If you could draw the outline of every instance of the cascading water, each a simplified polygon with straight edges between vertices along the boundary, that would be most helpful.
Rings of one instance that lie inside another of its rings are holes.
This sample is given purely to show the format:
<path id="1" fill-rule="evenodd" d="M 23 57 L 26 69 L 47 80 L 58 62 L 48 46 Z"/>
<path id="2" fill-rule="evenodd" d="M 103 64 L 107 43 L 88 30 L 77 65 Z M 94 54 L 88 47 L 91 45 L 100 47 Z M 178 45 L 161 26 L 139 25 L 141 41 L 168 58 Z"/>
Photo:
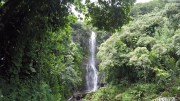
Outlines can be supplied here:
<path id="1" fill-rule="evenodd" d="M 85 94 L 91 92 L 92 92 L 98 89 L 97 81 L 98 79 L 98 74 L 95 64 L 96 64 L 95 61 L 96 57 L 95 59 L 96 42 L 96 36 L 94 32 L 93 33 L 92 31 L 91 36 L 89 40 L 89 54 L 87 63 L 85 69 L 86 69 L 85 82 L 85 89 L 80 93 L 77 92 L 72 95 L 74 96 L 72 96 L 67 100 L 70 101 L 78 101 L 77 98 L 78 96 L 81 97 L 77 94 Z"/>
<path id="2" fill-rule="evenodd" d="M 98 86 L 97 88 L 97 80 L 98 76 L 96 67 L 95 66 L 95 57 L 96 43 L 96 36 L 94 32 L 92 32 L 91 35 L 89 42 L 89 50 L 90 54 L 88 60 L 88 62 L 86 66 L 86 91 L 90 92 L 93 91 L 97 90 Z"/>

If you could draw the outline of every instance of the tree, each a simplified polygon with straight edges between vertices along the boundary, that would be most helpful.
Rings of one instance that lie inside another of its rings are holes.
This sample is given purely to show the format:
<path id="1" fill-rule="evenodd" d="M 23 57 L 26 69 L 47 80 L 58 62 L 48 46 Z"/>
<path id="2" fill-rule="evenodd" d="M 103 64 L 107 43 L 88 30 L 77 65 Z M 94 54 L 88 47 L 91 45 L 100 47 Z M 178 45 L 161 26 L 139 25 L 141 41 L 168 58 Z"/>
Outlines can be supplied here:
<path id="1" fill-rule="evenodd" d="M 128 23 L 131 19 L 131 17 L 129 15 L 130 9 L 135 1 L 136 0 L 106 0 L 98 0 L 98 2 L 96 3 L 87 3 L 87 10 L 88 10 L 86 14 L 85 14 L 87 18 L 85 18 L 89 21 L 87 22 L 90 23 L 94 26 L 98 28 L 99 30 L 103 30 L 111 32 L 115 32 L 116 30 L 120 30 L 123 25 Z"/>
<path id="2" fill-rule="evenodd" d="M 42 100 L 46 101 L 63 100 L 66 96 L 71 95 L 69 91 L 73 88 L 67 88 L 67 91 L 62 91 L 66 86 L 62 82 L 69 80 L 70 83 L 68 83 L 69 87 L 73 82 L 75 84 L 71 87 L 76 87 L 80 81 L 80 74 L 76 74 L 81 70 L 78 64 L 80 64 L 81 57 L 76 57 L 78 56 L 71 53 L 75 53 L 75 51 L 69 52 L 65 50 L 71 50 L 71 45 L 68 44 L 71 43 L 70 30 L 70 24 L 76 20 L 69 12 L 70 5 L 67 3 L 72 3 L 72 0 L 60 1 L 56 1 L 42 0 L 38 1 L 28 0 L 18 0 L 14 1 L 8 0 L 1 6 L 0 10 L 1 14 L 0 19 L 0 59 L 0 87 L 1 91 L 0 94 L 4 96 L 0 98 L 0 99 L 5 101 L 9 100 L 17 100 L 21 101 L 26 100 L 31 100 L 35 101 Z M 68 74 L 64 74 L 64 76 L 73 77 L 74 81 L 67 79 L 61 79 L 60 75 L 67 66 L 71 67 L 70 71 L 76 76 L 68 76 Z M 64 58 L 70 55 L 74 59 L 66 59 Z M 74 61 L 78 61 L 75 64 Z M 75 44 L 74 48 L 77 46 Z M 61 90 L 56 90 L 60 88 Z"/>
<path id="3" fill-rule="evenodd" d="M 175 24 L 172 19 L 176 19 L 177 17 L 178 11 L 173 8 L 169 8 L 168 6 L 172 6 L 179 7 L 177 3 L 172 4 L 168 2 L 164 7 L 162 6 L 163 9 L 155 9 L 151 11 L 146 14 L 139 16 L 132 21 L 129 25 L 123 26 L 121 32 L 114 34 L 99 47 L 99 51 L 97 55 L 101 61 L 99 67 L 107 72 L 106 75 L 108 82 L 114 82 L 113 80 L 120 82 L 124 77 L 128 77 L 132 79 L 129 80 L 151 82 L 160 80 L 161 78 L 157 77 L 158 73 L 154 68 L 156 67 L 160 70 L 164 71 L 171 75 L 166 79 L 171 79 L 179 76 L 173 76 L 179 72 L 179 71 L 176 65 L 179 59 L 179 30 L 173 28 L 178 28 L 178 25 Z M 150 3 L 146 3 L 141 5 L 145 7 L 147 5 L 154 6 Z M 130 76 L 129 71 L 131 71 L 133 76 Z M 171 13 L 167 16 L 167 12 Z M 124 53 L 123 49 L 128 51 L 125 52 Z M 172 26 L 174 24 L 177 26 Z"/>
<path id="4" fill-rule="evenodd" d="M 31 100 L 36 101 L 41 100 L 45 101 L 64 100 L 70 95 L 70 91 L 77 88 L 81 83 L 81 78 L 80 78 L 82 70 L 80 65 L 82 61 L 83 54 L 81 47 L 74 43 L 71 39 L 71 32 L 70 23 L 76 22 L 76 17 L 73 16 L 71 10 L 70 11 L 71 4 L 75 4 L 77 6 L 81 6 L 80 1 L 68 0 L 37 0 L 39 1 L 31 0 L 1 0 L 0 5 L 0 11 L 1 15 L 0 18 L 0 91 L 0 95 L 4 95 L 0 99 L 5 100 L 3 101 L 17 100 L 21 101 L 26 100 Z M 123 14 L 117 17 L 125 21 L 118 22 L 117 26 L 122 26 L 122 24 L 127 23 L 130 19 L 128 15 L 129 10 L 133 2 L 131 1 L 116 2 L 112 0 L 113 5 L 108 7 L 108 11 L 113 11 L 113 15 L 115 18 L 115 12 L 121 11 Z M 99 1 L 100 7 L 88 4 L 89 10 L 94 7 L 100 10 L 105 7 L 103 1 Z M 100 18 L 91 16 L 94 21 Z M 117 30 L 119 27 L 112 26 Z M 105 30 L 111 30 L 114 28 L 107 29 L 107 26 Z M 107 20 L 107 15 L 104 19 L 103 21 Z M 108 22 L 106 25 L 110 24 L 109 26 L 113 24 Z M 100 13 L 97 11 L 96 15 Z M 96 13 L 90 13 L 91 15 Z M 110 14 L 106 12 L 104 13 Z"/>
<path id="5" fill-rule="evenodd" d="M 156 9 L 162 9 L 165 5 L 164 0 L 160 1 L 162 0 L 153 0 L 151 1 L 150 1 L 146 3 L 141 3 L 135 4 L 132 8 L 130 12 L 130 15 L 134 17 L 135 18 L 139 16 L 147 14 L 151 12 Z"/>

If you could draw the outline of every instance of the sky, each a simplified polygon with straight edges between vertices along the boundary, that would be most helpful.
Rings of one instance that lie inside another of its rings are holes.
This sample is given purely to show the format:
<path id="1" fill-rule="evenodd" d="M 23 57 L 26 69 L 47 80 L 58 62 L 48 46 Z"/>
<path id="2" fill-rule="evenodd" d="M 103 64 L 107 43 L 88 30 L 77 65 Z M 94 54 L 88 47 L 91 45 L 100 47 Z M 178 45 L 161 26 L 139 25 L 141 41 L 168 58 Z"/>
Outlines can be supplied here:
<path id="1" fill-rule="evenodd" d="M 136 3 L 142 3 L 152 1 L 150 0 L 136 0 Z"/>

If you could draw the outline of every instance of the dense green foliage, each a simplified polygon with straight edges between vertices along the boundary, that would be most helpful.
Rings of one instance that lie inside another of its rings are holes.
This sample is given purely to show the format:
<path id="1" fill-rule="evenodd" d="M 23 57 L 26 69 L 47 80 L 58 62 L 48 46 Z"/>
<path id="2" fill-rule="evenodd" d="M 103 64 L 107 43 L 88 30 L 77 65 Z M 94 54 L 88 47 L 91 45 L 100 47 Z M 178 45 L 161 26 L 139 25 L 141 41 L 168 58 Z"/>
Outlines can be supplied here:
<path id="1" fill-rule="evenodd" d="M 0 30 L 0 56 L 1 60 L 0 69 L 0 88 L 1 90 L 0 95 L 4 97 L 1 97 L 0 99 L 4 101 L 11 101 L 15 100 L 22 101 L 26 100 L 37 101 L 55 101 L 64 99 L 68 96 L 70 96 L 70 91 L 75 88 L 81 84 L 81 70 L 80 66 L 82 61 L 81 48 L 76 44 L 71 41 L 71 35 L 70 28 L 69 24 L 76 20 L 73 16 L 69 15 L 67 2 L 73 2 L 71 1 L 64 1 L 60 2 L 45 0 L 47 1 L 33 1 L 29 0 L 25 1 L 23 0 L 13 1 L 9 0 L 1 7 Z"/>
<path id="2" fill-rule="evenodd" d="M 19 2 L 15 1 L 14 2 L 8 1 L 1 8 L 4 12 L 1 18 L 1 40 L 0 44 L 1 48 L 1 66 L 0 70 L 1 74 L 0 82 L 1 94 L 5 97 L 1 97 L 2 101 L 15 100 L 21 101 L 26 100 L 36 101 L 40 100 L 47 101 L 63 100 L 68 94 L 72 88 L 76 88 L 80 83 L 80 73 L 79 66 L 81 62 L 82 56 L 76 53 L 80 53 L 79 46 L 75 44 L 71 41 L 70 35 L 70 31 L 69 22 L 76 20 L 68 14 L 66 6 L 66 2 L 60 7 L 57 2 L 43 1 L 43 3 L 40 1 L 30 1 L 26 2 L 19 0 Z M 8 11 L 4 11 L 5 8 Z M 72 51 L 66 51 L 70 49 Z"/>
<path id="3" fill-rule="evenodd" d="M 98 0 L 98 3 L 89 3 L 87 4 L 87 8 L 88 12 L 86 14 L 88 22 L 89 23 L 96 27 L 100 30 L 105 30 L 111 32 L 115 32 L 116 30 L 120 30 L 123 25 L 128 23 L 131 19 L 129 15 L 130 9 L 135 1 L 135 0 L 103 0 Z"/>
<path id="4" fill-rule="evenodd" d="M 81 79 L 82 70 L 81 66 L 83 59 L 86 53 L 80 43 L 77 43 L 72 37 L 76 38 L 76 34 L 78 34 L 78 29 L 74 30 L 71 29 L 70 24 L 74 23 L 78 19 L 71 13 L 71 3 L 80 8 L 84 6 L 79 1 L 69 0 L 37 0 L 39 1 L 31 0 L 1 0 L 0 3 L 0 101 L 62 101 L 66 99 L 70 96 L 72 91 L 77 89 L 81 85 L 82 77 Z M 128 20 L 124 22 L 126 23 L 129 21 L 128 13 L 133 2 L 120 1 L 127 6 L 123 6 L 122 12 L 124 11 L 126 12 L 124 16 L 123 15 L 118 18 Z M 122 27 L 124 23 L 121 20 L 115 29 Z M 94 18 L 90 21 L 97 21 L 98 18 Z M 107 15 L 106 17 L 101 19 L 109 19 Z M 111 24 L 113 22 L 109 22 L 105 25 Z M 102 28 L 105 30 L 110 30 L 107 28 Z M 101 10 L 101 7 L 96 8 Z"/>
<path id="5" fill-rule="evenodd" d="M 162 2 L 155 0 L 148 3 L 142 4 L 137 4 L 131 11 L 131 15 L 135 18 L 131 23 L 127 25 L 122 27 L 122 31 L 115 33 L 100 46 L 98 51 L 97 56 L 101 61 L 99 67 L 101 71 L 105 71 L 105 75 L 104 82 L 111 84 L 112 85 L 106 88 L 102 88 L 93 94 L 86 96 L 86 100 L 95 99 L 94 101 L 151 101 L 159 96 L 168 97 L 175 97 L 180 98 L 180 69 L 179 60 L 180 56 L 179 52 L 180 32 L 179 20 L 180 20 L 179 14 L 180 4 L 173 2 Z"/>
<path id="6" fill-rule="evenodd" d="M 81 4 L 78 0 L 21 0 L 1 0 L 0 3 L 0 101 L 62 101 L 70 97 L 73 91 L 82 88 L 83 74 L 82 62 L 84 61 L 88 53 L 88 43 L 87 41 L 92 30 L 96 31 L 98 40 L 97 42 L 99 46 L 97 56 L 100 60 L 99 70 L 105 73 L 104 81 L 111 85 L 105 88 L 100 88 L 97 92 L 87 95 L 84 100 L 105 101 L 137 101 L 152 100 L 158 98 L 159 96 L 168 97 L 176 97 L 180 100 L 180 25 L 180 5 L 177 0 L 170 1 L 168 0 L 154 0 L 150 2 L 142 4 L 137 4 L 132 8 L 133 4 L 136 0 L 107 0 L 109 1 L 100 0 L 96 3 L 93 3 L 87 0 L 85 4 Z M 74 23 L 78 19 L 71 13 L 71 4 L 75 5 L 78 10 L 86 14 L 86 20 L 84 24 Z M 127 24 L 126 27 L 122 25 Z M 85 24 L 91 24 L 87 26 Z"/>

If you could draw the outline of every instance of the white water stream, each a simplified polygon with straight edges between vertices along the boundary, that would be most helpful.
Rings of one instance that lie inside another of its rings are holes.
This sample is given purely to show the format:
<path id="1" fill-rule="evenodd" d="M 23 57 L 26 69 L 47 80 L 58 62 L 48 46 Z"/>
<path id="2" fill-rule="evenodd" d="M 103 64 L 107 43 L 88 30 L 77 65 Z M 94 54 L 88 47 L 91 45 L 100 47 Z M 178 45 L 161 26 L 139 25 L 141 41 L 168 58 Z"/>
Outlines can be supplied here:
<path id="1" fill-rule="evenodd" d="M 85 82 L 85 90 L 82 92 L 86 93 L 93 92 L 98 89 L 97 81 L 98 79 L 98 72 L 95 65 L 96 63 L 95 64 L 96 57 L 95 59 L 96 44 L 96 36 L 94 32 L 93 33 L 92 31 L 91 36 L 89 40 L 89 54 L 87 63 L 85 69 L 86 69 Z M 75 97 L 73 96 L 69 98 L 68 101 L 75 101 L 73 100 L 77 98 L 73 98 Z"/>
<path id="2" fill-rule="evenodd" d="M 95 66 L 95 57 L 96 43 L 96 36 L 94 32 L 93 33 L 92 31 L 91 36 L 89 40 L 89 50 L 90 54 L 88 60 L 88 62 L 86 66 L 86 90 L 87 92 L 91 92 L 97 90 L 98 86 L 97 88 L 97 81 L 98 77 L 97 70 Z"/>

